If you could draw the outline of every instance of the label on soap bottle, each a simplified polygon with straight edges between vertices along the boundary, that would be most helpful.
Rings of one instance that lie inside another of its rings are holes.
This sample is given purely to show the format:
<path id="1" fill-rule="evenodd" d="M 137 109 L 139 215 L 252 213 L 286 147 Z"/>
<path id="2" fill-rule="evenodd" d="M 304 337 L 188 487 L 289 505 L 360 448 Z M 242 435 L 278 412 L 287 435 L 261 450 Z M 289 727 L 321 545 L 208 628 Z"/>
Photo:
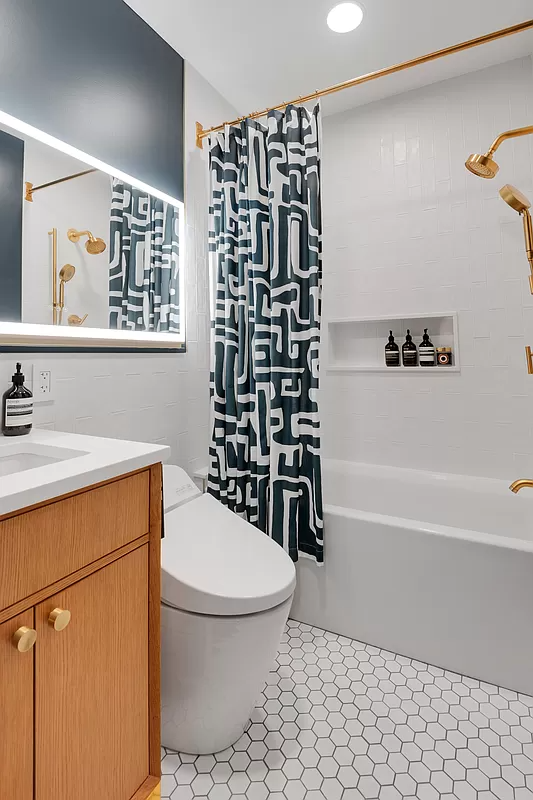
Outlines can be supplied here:
<path id="1" fill-rule="evenodd" d="M 5 427 L 11 427 L 23 426 L 32 424 L 33 406 L 33 401 L 32 397 L 22 398 L 6 399 L 5 404 Z"/>

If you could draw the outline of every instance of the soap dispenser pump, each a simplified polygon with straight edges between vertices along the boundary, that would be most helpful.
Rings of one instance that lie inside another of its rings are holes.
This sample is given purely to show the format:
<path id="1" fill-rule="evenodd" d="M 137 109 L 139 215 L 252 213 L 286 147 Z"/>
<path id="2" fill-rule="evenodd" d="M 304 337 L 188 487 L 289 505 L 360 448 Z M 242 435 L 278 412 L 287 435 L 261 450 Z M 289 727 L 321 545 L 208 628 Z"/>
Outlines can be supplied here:
<path id="1" fill-rule="evenodd" d="M 388 342 L 385 346 L 385 362 L 387 367 L 395 367 L 400 366 L 400 357 L 399 346 L 395 342 L 392 330 L 391 330 L 389 335 Z"/>
<path id="2" fill-rule="evenodd" d="M 25 378 L 21 371 L 21 363 L 16 363 L 16 372 L 12 377 L 13 385 L 3 394 L 2 411 L 2 433 L 7 436 L 15 436 L 27 434 L 31 431 L 32 427 L 33 411 L 33 396 L 31 391 L 25 387 L 24 382 Z"/>
<path id="3" fill-rule="evenodd" d="M 407 329 L 406 340 L 402 347 L 402 359 L 404 367 L 416 367 L 418 362 L 418 354 L 416 345 L 413 343 L 409 328 Z"/>

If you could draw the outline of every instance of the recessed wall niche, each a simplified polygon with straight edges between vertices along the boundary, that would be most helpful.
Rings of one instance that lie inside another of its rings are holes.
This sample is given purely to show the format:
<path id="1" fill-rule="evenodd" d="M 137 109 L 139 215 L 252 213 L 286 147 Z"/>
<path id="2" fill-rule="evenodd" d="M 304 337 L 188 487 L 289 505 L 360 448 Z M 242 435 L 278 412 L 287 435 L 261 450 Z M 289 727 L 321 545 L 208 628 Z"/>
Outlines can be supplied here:
<path id="1" fill-rule="evenodd" d="M 450 312 L 421 315 L 405 315 L 331 320 L 328 324 L 328 360 L 326 369 L 330 372 L 379 372 L 394 374 L 432 373 L 447 374 L 460 372 L 460 362 L 457 313 Z M 421 342 L 426 327 L 435 347 L 452 347 L 452 366 L 419 367 L 386 367 L 385 362 L 385 349 L 391 329 L 400 350 L 405 340 L 406 330 L 410 330 L 414 342 L 418 347 Z"/>

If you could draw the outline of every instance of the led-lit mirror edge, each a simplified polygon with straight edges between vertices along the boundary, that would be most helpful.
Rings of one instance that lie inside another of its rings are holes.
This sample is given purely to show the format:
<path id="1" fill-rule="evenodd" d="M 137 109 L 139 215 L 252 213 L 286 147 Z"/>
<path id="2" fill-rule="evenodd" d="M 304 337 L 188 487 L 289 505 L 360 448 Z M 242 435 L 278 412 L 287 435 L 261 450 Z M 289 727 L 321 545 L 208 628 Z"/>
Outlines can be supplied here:
<path id="1" fill-rule="evenodd" d="M 0 123 L 81 161 L 113 177 L 119 178 L 129 184 L 179 208 L 179 235 L 180 269 L 179 290 L 180 312 L 180 334 L 160 333 L 93 328 L 78 329 L 66 328 L 51 330 L 55 326 L 20 322 L 0 322 L 0 352 L 31 351 L 106 351 L 122 352 L 142 350 L 149 352 L 167 351 L 182 352 L 186 351 L 184 280 L 185 248 L 185 206 L 183 202 L 108 164 L 0 110 Z"/>

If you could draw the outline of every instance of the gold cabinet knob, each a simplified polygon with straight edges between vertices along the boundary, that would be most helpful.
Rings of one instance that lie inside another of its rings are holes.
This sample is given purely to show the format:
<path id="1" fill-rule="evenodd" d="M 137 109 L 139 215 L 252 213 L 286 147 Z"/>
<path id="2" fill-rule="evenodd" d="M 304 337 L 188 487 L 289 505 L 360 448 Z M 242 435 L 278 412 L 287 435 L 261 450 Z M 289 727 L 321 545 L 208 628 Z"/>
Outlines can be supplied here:
<path id="1" fill-rule="evenodd" d="M 65 629 L 69 624 L 71 619 L 71 612 L 60 608 L 55 608 L 50 614 L 48 618 L 48 623 L 57 631 L 61 631 Z"/>
<path id="2" fill-rule="evenodd" d="M 28 652 L 32 649 L 36 642 L 37 634 L 35 630 L 24 626 L 22 626 L 14 633 L 12 641 L 17 650 L 22 653 Z"/>

